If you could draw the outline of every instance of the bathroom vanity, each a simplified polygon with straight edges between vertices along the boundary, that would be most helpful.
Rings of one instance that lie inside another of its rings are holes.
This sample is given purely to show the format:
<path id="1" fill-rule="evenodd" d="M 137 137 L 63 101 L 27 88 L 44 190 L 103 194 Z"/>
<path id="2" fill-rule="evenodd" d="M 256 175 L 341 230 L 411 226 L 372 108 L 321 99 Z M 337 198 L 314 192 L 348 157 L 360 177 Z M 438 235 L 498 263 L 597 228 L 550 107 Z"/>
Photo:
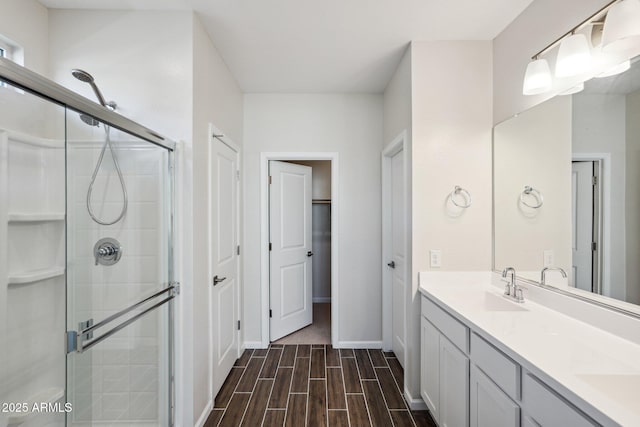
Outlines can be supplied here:
<path id="1" fill-rule="evenodd" d="M 572 317 L 537 303 L 545 298 L 555 298 L 555 306 L 563 305 L 562 295 L 544 295 L 553 292 L 540 288 L 530 289 L 524 303 L 519 304 L 503 297 L 503 285 L 498 274 L 490 272 L 422 272 L 419 279 L 422 302 L 421 331 L 421 395 L 439 426 L 505 427 L 510 426 L 627 426 L 640 425 L 640 407 L 637 396 L 640 389 L 640 345 L 591 324 L 577 317 Z M 583 302 L 582 312 L 584 316 L 598 316 L 601 309 Z M 577 303 L 568 299 L 568 305 Z"/>

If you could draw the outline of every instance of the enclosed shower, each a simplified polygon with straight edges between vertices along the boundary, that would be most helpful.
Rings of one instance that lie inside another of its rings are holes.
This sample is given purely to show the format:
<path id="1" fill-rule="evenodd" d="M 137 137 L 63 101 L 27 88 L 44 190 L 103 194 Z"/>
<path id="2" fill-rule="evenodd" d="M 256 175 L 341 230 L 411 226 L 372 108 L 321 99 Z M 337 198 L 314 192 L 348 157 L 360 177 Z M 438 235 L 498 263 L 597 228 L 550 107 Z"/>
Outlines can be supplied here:
<path id="1" fill-rule="evenodd" d="M 90 73 L 73 69 L 73 76 L 92 87 L 99 103 L 89 100 L 7 60 L 0 58 L 0 399 L 0 427 L 81 426 L 173 426 L 173 304 L 180 288 L 173 277 L 173 181 L 174 143 L 117 113 L 115 102 L 106 102 Z"/>

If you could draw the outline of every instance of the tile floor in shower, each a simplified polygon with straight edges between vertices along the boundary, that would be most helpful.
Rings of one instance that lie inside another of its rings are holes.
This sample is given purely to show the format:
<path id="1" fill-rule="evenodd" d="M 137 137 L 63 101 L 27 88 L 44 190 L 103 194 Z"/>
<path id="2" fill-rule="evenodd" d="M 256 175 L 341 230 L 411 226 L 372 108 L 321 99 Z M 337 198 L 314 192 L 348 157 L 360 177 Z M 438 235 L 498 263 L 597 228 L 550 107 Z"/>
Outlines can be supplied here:
<path id="1" fill-rule="evenodd" d="M 214 409 L 204 427 L 225 426 L 332 426 L 383 426 L 436 426 L 427 411 L 410 411 L 402 397 L 403 383 L 403 370 L 394 354 L 370 349 L 333 349 L 331 345 L 288 345 L 272 344 L 269 349 L 246 350 L 228 376 L 215 401 Z"/>

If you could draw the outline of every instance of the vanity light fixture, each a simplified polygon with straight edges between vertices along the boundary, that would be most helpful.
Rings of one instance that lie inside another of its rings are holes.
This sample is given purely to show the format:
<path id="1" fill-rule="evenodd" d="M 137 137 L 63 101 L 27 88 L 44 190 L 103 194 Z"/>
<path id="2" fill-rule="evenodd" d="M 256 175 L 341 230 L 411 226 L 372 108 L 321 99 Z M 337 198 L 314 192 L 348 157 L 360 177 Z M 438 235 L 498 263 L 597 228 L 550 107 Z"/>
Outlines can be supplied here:
<path id="1" fill-rule="evenodd" d="M 617 52 L 627 50 L 632 48 L 640 43 L 640 0 L 623 0 L 614 4 L 607 13 L 603 31 L 602 43 L 604 51 L 613 52 Z"/>
<path id="2" fill-rule="evenodd" d="M 552 79 L 549 65 L 546 59 L 540 59 L 534 58 L 534 60 L 527 65 L 523 87 L 523 95 L 532 95 L 544 93 L 551 89 Z"/>
<path id="3" fill-rule="evenodd" d="M 626 71 L 630 64 L 628 60 L 614 67 L 615 61 L 625 59 L 618 53 L 640 47 L 640 0 L 613 0 L 591 16 L 535 54 L 527 67 L 523 84 L 523 95 L 530 95 L 541 94 L 547 92 L 556 86 L 555 81 L 550 74 L 548 61 L 542 56 L 559 45 L 555 69 L 555 77 L 560 79 L 558 83 L 558 89 L 566 88 L 571 82 L 570 78 L 586 74 L 592 74 L 605 70 L 598 77 L 610 76 Z M 592 50 L 589 36 L 597 38 L 588 31 L 586 36 L 584 30 L 589 25 L 603 25 L 602 43 Z M 579 87 L 579 81 L 575 81 L 574 86 L 563 93 L 566 94 Z"/>
<path id="4" fill-rule="evenodd" d="M 601 78 L 608 77 L 623 73 L 624 72 L 630 69 L 631 63 L 630 59 L 625 61 L 615 66 L 596 76 L 597 78 Z"/>
<path id="5" fill-rule="evenodd" d="M 588 71 L 591 65 L 592 58 L 589 43 L 585 35 L 581 33 L 575 33 L 563 39 L 560 45 L 557 57 L 555 72 L 556 77 L 572 77 Z"/>

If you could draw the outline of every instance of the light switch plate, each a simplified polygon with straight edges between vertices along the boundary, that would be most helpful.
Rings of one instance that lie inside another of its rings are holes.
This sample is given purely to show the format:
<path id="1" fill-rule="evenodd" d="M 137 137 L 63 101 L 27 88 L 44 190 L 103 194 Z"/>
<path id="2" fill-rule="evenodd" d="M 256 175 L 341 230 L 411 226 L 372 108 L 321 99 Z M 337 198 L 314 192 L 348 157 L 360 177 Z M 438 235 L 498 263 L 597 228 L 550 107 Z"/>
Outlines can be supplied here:
<path id="1" fill-rule="evenodd" d="M 433 268 L 440 268 L 442 265 L 442 251 L 440 250 L 430 250 L 430 267 Z"/>
<path id="2" fill-rule="evenodd" d="M 544 250 L 543 253 L 543 267 L 553 267 L 555 262 L 554 257 L 554 251 L 552 250 Z"/>

